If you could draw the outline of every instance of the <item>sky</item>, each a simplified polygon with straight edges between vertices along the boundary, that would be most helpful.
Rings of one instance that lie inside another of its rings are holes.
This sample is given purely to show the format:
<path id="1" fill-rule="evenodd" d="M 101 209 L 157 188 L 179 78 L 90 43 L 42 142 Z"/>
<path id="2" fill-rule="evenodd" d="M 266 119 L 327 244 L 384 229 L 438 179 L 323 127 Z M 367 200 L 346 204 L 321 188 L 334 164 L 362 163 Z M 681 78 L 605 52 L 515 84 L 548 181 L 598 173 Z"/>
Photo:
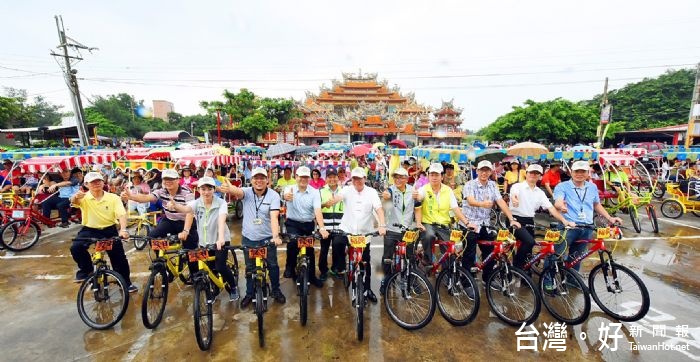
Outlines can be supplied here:
<path id="1" fill-rule="evenodd" d="M 700 42 L 696 38 L 700 0 L 646 1 L 585 1 L 465 1 L 153 1 L 3 1 L 0 5 L 0 29 L 5 36 L 0 52 L 0 87 L 24 88 L 30 96 L 40 95 L 72 112 L 69 94 L 56 59 L 48 54 L 59 44 L 54 15 L 62 15 L 67 35 L 86 46 L 100 48 L 92 52 L 82 51 L 83 60 L 75 64 L 85 107 L 95 97 L 127 92 L 148 105 L 159 98 L 174 103 L 175 111 L 186 115 L 204 113 L 199 104 L 200 100 L 221 100 L 223 91 L 248 88 L 259 96 L 304 99 L 307 90 L 317 95 L 320 86 L 342 78 L 342 72 L 376 73 L 391 86 L 398 85 L 403 93 L 414 92 L 418 103 L 438 108 L 444 99 L 463 109 L 463 128 L 478 130 L 527 100 L 545 101 L 559 97 L 577 101 L 602 93 L 605 78 L 609 76 L 611 89 L 664 73 L 667 69 L 694 68 L 700 60 Z"/>

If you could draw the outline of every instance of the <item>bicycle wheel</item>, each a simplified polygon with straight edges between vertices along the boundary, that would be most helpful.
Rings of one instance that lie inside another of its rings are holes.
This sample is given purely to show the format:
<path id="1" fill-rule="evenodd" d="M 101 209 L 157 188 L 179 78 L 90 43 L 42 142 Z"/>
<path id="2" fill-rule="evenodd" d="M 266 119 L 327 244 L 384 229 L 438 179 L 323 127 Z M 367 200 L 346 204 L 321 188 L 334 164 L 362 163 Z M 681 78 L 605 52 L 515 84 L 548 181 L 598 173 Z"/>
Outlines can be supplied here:
<path id="1" fill-rule="evenodd" d="M 654 233 L 659 233 L 659 226 L 655 207 L 650 204 L 646 206 L 647 214 L 652 226 L 652 229 Z"/>
<path id="2" fill-rule="evenodd" d="M 305 327 L 307 320 L 308 304 L 307 306 L 308 299 L 309 277 L 307 268 L 304 264 L 299 268 L 298 277 L 298 285 L 299 295 L 300 317 L 301 325 Z"/>
<path id="3" fill-rule="evenodd" d="M 589 285 L 590 293 L 596 303 L 604 312 L 617 320 L 631 322 L 639 320 L 647 314 L 650 306 L 650 298 L 648 290 L 642 280 L 633 272 L 625 266 L 612 262 L 599 264 L 591 270 L 588 281 Z"/>
<path id="4" fill-rule="evenodd" d="M 541 308 L 540 301 L 540 296 L 535 287 L 533 282 L 524 272 L 517 268 L 501 266 L 492 273 L 486 281 L 486 293 L 487 299 L 492 310 L 503 322 L 513 326 L 519 326 L 523 323 L 530 324 L 536 320 L 539 314 Z"/>
<path id="5" fill-rule="evenodd" d="M 666 217 L 675 219 L 680 218 L 683 214 L 683 208 L 682 204 L 678 201 L 674 199 L 669 199 L 662 202 L 661 208 L 661 213 Z"/>
<path id="6" fill-rule="evenodd" d="M 424 327 L 432 320 L 436 306 L 436 294 L 429 280 L 423 275 L 412 270 L 409 274 L 405 271 L 395 273 L 386 281 L 386 289 L 384 297 L 384 305 L 391 319 L 401 327 L 408 330 L 416 330 Z"/>
<path id="7" fill-rule="evenodd" d="M 36 223 L 25 220 L 15 220 L 5 225 L 0 232 L 0 238 L 2 238 L 2 242 L 8 250 L 15 251 L 15 252 L 27 250 L 38 242 L 41 232 L 41 228 Z"/>
<path id="8" fill-rule="evenodd" d="M 350 262 L 348 253 L 346 253 L 345 256 L 345 263 L 346 267 L 344 275 L 342 275 L 343 283 L 344 288 L 347 290 L 350 286 L 352 280 L 353 268 Z"/>
<path id="9" fill-rule="evenodd" d="M 436 282 L 437 305 L 443 317 L 450 323 L 457 326 L 463 326 L 471 322 L 475 318 L 478 313 L 480 302 L 480 297 L 476 282 L 470 273 L 463 268 L 458 266 L 455 273 L 448 269 L 442 270 L 438 275 Z M 468 294 L 470 287 L 474 294 L 472 299 Z"/>
<path id="10" fill-rule="evenodd" d="M 149 235 L 151 229 L 149 224 L 142 223 L 138 224 L 135 231 L 135 235 L 144 237 Z M 137 250 L 143 250 L 147 244 L 147 239 L 145 238 L 136 238 L 134 241 L 134 245 Z"/>
<path id="11" fill-rule="evenodd" d="M 144 325 L 147 329 L 152 329 L 158 326 L 162 319 L 167 300 L 169 284 L 167 272 L 164 264 L 159 263 L 154 265 L 146 286 L 142 302 L 141 314 Z"/>
<path id="12" fill-rule="evenodd" d="M 666 188 L 665 183 L 661 182 L 658 182 L 654 190 L 653 195 L 656 199 L 662 199 L 666 191 Z"/>
<path id="13" fill-rule="evenodd" d="M 206 351 L 210 348 L 213 336 L 213 318 L 212 305 L 209 301 L 210 297 L 210 292 L 206 283 L 202 282 L 195 283 L 194 312 L 194 327 L 196 340 L 200 350 Z"/>
<path id="14" fill-rule="evenodd" d="M 129 295 L 126 284 L 121 275 L 114 271 L 109 269 L 99 269 L 87 279 L 82 282 L 77 297 L 77 305 L 79 316 L 85 324 L 94 329 L 102 330 L 110 328 L 120 321 L 123 317 L 128 307 Z"/>
<path id="15" fill-rule="evenodd" d="M 585 283 L 578 273 L 561 265 L 557 269 L 553 264 L 546 269 L 539 281 L 539 290 L 541 294 L 543 304 L 552 316 L 559 321 L 571 325 L 575 325 L 583 323 L 588 317 L 591 308 L 591 304 L 588 291 Z M 553 287 L 553 291 L 545 291 L 545 281 L 551 281 Z"/>
<path id="16" fill-rule="evenodd" d="M 243 205 L 241 200 L 237 200 L 235 204 L 235 217 L 240 220 L 243 216 Z"/>
<path id="17" fill-rule="evenodd" d="M 356 330 L 356 334 L 358 341 L 362 341 L 364 334 L 364 319 L 363 317 L 365 300 L 364 291 L 364 273 L 360 272 L 357 279 L 353 282 L 355 286 L 355 314 Z"/>
<path id="18" fill-rule="evenodd" d="M 629 208 L 628 206 L 628 213 L 629 213 L 632 224 L 636 232 L 639 233 L 641 232 L 641 224 L 638 213 L 638 209 L 634 206 L 630 206 Z"/>
<path id="19" fill-rule="evenodd" d="M 255 313 L 257 317 L 258 330 L 259 338 L 259 343 L 260 347 L 264 347 L 265 342 L 264 337 L 263 321 L 263 317 L 265 309 L 263 292 L 263 288 L 257 280 L 255 291 L 255 301 L 254 299 L 255 307 Z"/>

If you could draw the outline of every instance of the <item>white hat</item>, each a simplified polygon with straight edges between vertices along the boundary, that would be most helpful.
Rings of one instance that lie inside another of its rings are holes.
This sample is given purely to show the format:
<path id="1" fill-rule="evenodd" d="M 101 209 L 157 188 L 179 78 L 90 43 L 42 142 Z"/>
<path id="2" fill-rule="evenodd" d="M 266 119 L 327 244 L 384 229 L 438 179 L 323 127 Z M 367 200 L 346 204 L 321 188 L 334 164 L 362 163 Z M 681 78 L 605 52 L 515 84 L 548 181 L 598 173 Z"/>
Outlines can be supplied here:
<path id="1" fill-rule="evenodd" d="M 85 183 L 89 183 L 95 180 L 104 180 L 102 176 L 99 172 L 88 172 L 86 176 L 84 177 L 84 181 Z"/>
<path id="2" fill-rule="evenodd" d="M 178 172 L 173 169 L 166 169 L 162 171 L 161 176 L 162 179 L 168 178 L 171 179 L 179 179 L 180 177 L 178 173 Z"/>
<path id="3" fill-rule="evenodd" d="M 526 171 L 527 172 L 538 172 L 541 174 L 543 174 L 543 167 L 537 164 L 533 164 L 529 166 L 528 167 Z"/>
<path id="4" fill-rule="evenodd" d="M 302 177 L 310 177 L 310 170 L 309 168 L 305 166 L 300 166 L 296 171 L 296 175 Z"/>
<path id="5" fill-rule="evenodd" d="M 253 169 L 251 177 L 255 177 L 257 175 L 264 175 L 266 178 L 267 176 L 267 171 L 263 168 L 259 167 L 255 167 L 257 168 Z"/>
<path id="6" fill-rule="evenodd" d="M 213 186 L 211 187 L 216 187 L 216 183 L 214 179 L 211 177 L 206 176 L 197 180 L 197 186 L 200 187 L 206 185 Z"/>
<path id="7" fill-rule="evenodd" d="M 434 163 L 430 165 L 428 169 L 428 174 L 433 173 L 438 173 L 442 174 L 444 170 L 441 164 L 437 163 Z"/>
<path id="8" fill-rule="evenodd" d="M 579 170 L 583 170 L 588 171 L 589 169 L 589 165 L 587 161 L 577 161 L 573 163 L 572 168 L 573 171 Z"/>
<path id="9" fill-rule="evenodd" d="M 365 178 L 366 177 L 365 170 L 361 167 L 355 167 L 351 172 L 351 177 Z"/>
<path id="10" fill-rule="evenodd" d="M 480 161 L 477 166 L 477 169 L 488 168 L 492 170 L 494 170 L 494 166 L 493 165 L 490 161 L 486 160 L 482 160 L 484 161 Z"/>
<path id="11" fill-rule="evenodd" d="M 397 169 L 392 172 L 392 175 L 408 176 L 408 174 L 407 170 L 402 167 L 398 167 Z"/>

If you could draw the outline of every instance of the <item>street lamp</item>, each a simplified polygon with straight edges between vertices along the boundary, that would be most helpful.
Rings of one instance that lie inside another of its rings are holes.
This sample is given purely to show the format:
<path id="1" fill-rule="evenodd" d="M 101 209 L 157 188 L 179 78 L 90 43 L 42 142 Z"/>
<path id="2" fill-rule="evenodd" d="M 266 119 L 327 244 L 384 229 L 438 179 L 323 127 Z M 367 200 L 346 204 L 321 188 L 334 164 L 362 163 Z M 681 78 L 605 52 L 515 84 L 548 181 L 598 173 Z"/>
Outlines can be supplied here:
<path id="1" fill-rule="evenodd" d="M 191 132 L 190 132 L 192 137 L 194 137 L 194 123 L 195 122 L 191 121 Z"/>

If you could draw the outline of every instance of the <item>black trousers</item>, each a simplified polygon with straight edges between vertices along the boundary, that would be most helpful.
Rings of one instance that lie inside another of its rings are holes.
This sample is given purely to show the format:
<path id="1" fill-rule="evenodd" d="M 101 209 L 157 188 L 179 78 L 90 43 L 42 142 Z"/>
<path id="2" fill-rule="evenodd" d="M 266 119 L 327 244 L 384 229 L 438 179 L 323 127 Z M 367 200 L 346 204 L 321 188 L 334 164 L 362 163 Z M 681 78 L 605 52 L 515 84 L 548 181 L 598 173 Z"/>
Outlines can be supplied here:
<path id="1" fill-rule="evenodd" d="M 470 271 L 475 264 L 476 258 L 476 248 L 478 240 L 487 241 L 491 241 L 496 240 L 497 234 L 489 232 L 487 228 L 482 226 L 478 233 L 472 231 L 468 232 L 465 250 L 462 261 L 463 267 Z M 483 265 L 482 278 L 484 282 L 486 281 L 492 272 L 495 264 L 493 260 Z M 488 257 L 493 250 L 493 246 L 483 245 L 478 245 L 481 252 L 482 261 Z"/>
<path id="2" fill-rule="evenodd" d="M 522 227 L 515 230 L 513 234 L 520 243 L 520 245 L 514 257 L 513 263 L 515 267 L 522 269 L 527 259 L 528 255 L 530 255 L 535 244 L 534 235 L 534 227 Z M 526 225 L 534 225 L 534 218 L 514 215 L 515 220 L 523 226 Z"/>
<path id="3" fill-rule="evenodd" d="M 347 237 L 339 233 L 330 232 L 329 238 L 323 239 L 321 241 L 321 246 L 318 264 L 319 271 L 323 274 L 328 272 L 328 261 L 327 261 L 329 250 L 332 244 L 332 254 L 331 261 L 332 259 L 331 269 L 336 272 L 340 272 L 345 270 L 345 251 L 347 243 Z"/>
<path id="4" fill-rule="evenodd" d="M 69 217 L 69 213 L 68 209 L 70 205 L 70 198 L 61 198 L 57 195 L 48 198 L 42 202 L 42 213 L 44 217 L 49 218 L 53 209 L 57 209 L 59 213 L 62 222 L 67 224 Z"/>
<path id="5" fill-rule="evenodd" d="M 385 276 L 383 277 L 388 278 L 392 273 L 391 264 L 386 262 L 387 259 L 392 260 L 395 250 L 395 245 L 403 239 L 403 233 L 397 232 L 387 231 L 384 240 L 384 246 L 382 258 L 382 263 Z M 407 257 L 410 260 L 414 258 L 414 250 L 416 243 L 412 243 L 414 244 L 407 245 L 406 249 Z M 415 242 L 419 242 L 418 240 Z"/>
<path id="6" fill-rule="evenodd" d="M 176 235 L 184 230 L 185 220 L 172 220 L 164 217 L 155 228 L 151 229 L 149 236 L 152 237 L 165 237 L 169 235 Z M 186 249 L 196 249 L 198 246 L 198 237 L 196 221 L 193 220 L 188 237 L 183 243 L 183 247 Z M 197 262 L 188 262 L 188 267 L 191 275 L 198 270 L 198 266 Z"/>
<path id="7" fill-rule="evenodd" d="M 79 269 L 75 276 L 78 278 L 85 278 L 95 270 L 88 249 L 91 244 L 83 241 L 74 241 L 70 248 L 71 254 Z M 130 274 L 130 267 L 124 251 L 123 242 L 114 242 L 111 250 L 107 251 L 112 268 L 124 278 L 127 286 L 131 285 Z M 99 229 L 83 226 L 76 236 L 76 238 L 110 238 L 118 236 L 118 231 L 116 226 L 111 226 L 104 229 Z"/>
<path id="8" fill-rule="evenodd" d="M 314 231 L 315 225 L 313 221 L 309 222 L 301 222 L 291 219 L 287 219 L 285 223 L 287 234 L 301 236 L 305 236 L 312 235 Z M 297 258 L 299 250 L 296 240 L 292 240 L 290 239 L 287 245 L 287 257 L 285 269 L 285 272 L 290 272 L 294 274 L 297 263 Z M 309 266 L 310 280 L 316 280 L 315 269 L 315 260 L 314 247 L 311 248 L 307 248 L 307 254 L 311 256 Z"/>

